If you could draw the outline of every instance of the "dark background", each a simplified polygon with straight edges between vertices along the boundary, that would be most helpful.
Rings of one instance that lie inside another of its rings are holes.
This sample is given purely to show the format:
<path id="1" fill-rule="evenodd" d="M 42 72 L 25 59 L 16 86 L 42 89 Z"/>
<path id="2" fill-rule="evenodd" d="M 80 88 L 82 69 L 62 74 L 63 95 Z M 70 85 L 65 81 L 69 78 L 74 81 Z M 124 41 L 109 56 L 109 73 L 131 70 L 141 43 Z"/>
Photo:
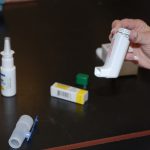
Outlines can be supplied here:
<path id="1" fill-rule="evenodd" d="M 150 24 L 150 2 L 145 0 L 140 1 L 130 0 L 123 1 L 119 0 L 41 0 L 36 3 L 12 4 L 6 5 L 4 9 L 4 22 L 1 23 L 2 28 L 1 35 L 1 51 L 3 48 L 3 38 L 6 34 L 11 37 L 12 48 L 15 52 L 14 58 L 17 71 L 17 95 L 9 98 L 0 97 L 0 117 L 1 121 L 0 126 L 0 136 L 1 142 L 0 149 L 11 149 L 8 144 L 8 140 L 12 132 L 19 117 L 24 114 L 28 114 L 34 118 L 37 114 L 39 117 L 39 122 L 38 127 L 29 143 L 25 141 L 20 149 L 24 150 L 29 149 L 35 150 L 90 140 L 123 134 L 150 129 L 150 120 L 149 116 L 150 112 L 150 71 L 145 69 L 139 68 L 139 74 L 136 76 L 120 77 L 116 79 L 95 78 L 94 73 L 94 67 L 103 63 L 96 57 L 95 50 L 103 43 L 109 42 L 108 37 L 111 28 L 111 24 L 114 19 L 131 18 L 140 18 Z M 49 88 L 54 82 L 58 82 L 70 85 L 75 86 L 75 75 L 80 72 L 90 74 L 89 91 L 89 101 L 83 106 L 51 97 Z M 149 137 L 96 146 L 89 149 L 110 150 L 124 150 L 128 149 L 145 150 L 150 150 L 150 141 Z"/>

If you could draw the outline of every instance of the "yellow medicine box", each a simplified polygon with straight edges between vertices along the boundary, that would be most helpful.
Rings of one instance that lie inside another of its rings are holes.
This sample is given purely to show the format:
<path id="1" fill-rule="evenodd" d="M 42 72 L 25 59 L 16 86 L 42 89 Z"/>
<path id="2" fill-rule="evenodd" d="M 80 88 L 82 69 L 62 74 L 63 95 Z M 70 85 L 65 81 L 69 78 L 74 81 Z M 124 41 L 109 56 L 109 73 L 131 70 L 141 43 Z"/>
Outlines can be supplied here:
<path id="1" fill-rule="evenodd" d="M 50 90 L 51 96 L 55 97 L 69 101 L 80 104 L 84 104 L 88 99 L 88 91 L 86 90 L 81 89 L 70 86 L 63 84 L 55 82 L 50 88 Z"/>

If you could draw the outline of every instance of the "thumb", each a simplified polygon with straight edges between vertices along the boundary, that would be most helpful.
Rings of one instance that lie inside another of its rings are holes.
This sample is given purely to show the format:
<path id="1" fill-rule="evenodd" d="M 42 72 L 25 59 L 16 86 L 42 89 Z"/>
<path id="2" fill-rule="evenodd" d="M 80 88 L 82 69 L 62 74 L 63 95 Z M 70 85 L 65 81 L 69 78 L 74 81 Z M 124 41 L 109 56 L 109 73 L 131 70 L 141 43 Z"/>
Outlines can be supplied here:
<path id="1" fill-rule="evenodd" d="M 140 44 L 150 44 L 150 32 L 140 32 L 133 30 L 132 32 L 131 30 L 130 39 L 133 43 Z"/>

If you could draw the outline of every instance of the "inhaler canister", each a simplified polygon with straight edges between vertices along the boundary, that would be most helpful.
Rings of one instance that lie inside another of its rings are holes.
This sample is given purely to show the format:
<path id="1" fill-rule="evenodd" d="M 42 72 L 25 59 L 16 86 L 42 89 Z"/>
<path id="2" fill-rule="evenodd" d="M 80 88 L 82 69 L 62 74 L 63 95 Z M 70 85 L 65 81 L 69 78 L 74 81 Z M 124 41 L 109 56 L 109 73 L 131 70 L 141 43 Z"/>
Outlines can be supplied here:
<path id="1" fill-rule="evenodd" d="M 124 61 L 125 56 L 129 46 L 130 42 L 129 40 L 130 30 L 124 28 L 120 28 L 116 34 L 114 36 L 112 40 L 111 47 L 111 51 L 108 52 L 104 66 L 100 67 L 95 67 L 95 76 L 99 77 L 112 78 L 117 78 L 119 75 L 122 65 Z"/>

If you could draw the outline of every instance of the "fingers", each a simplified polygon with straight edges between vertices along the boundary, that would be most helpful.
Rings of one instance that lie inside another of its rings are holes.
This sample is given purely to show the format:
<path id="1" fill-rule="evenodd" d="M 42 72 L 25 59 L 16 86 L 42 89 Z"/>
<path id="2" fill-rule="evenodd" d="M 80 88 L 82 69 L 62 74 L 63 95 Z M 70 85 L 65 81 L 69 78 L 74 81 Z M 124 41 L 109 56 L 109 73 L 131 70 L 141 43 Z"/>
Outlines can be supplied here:
<path id="1" fill-rule="evenodd" d="M 145 26 L 145 24 L 142 20 L 138 19 L 124 19 L 122 20 L 121 21 L 121 26 L 130 30 L 132 30 L 142 27 L 140 26 Z"/>
<path id="2" fill-rule="evenodd" d="M 126 58 L 124 59 L 131 61 L 138 61 L 139 60 L 138 56 L 137 56 L 132 53 L 127 53 Z"/>
<path id="3" fill-rule="evenodd" d="M 145 22 L 139 19 L 124 19 L 120 20 L 117 20 L 113 21 L 112 25 L 112 29 L 110 34 L 109 36 L 110 42 L 113 36 L 118 30 L 121 27 L 126 28 L 130 30 L 131 30 L 130 38 L 131 42 L 141 44 L 149 44 L 150 42 L 150 30 L 148 30 L 149 28 Z"/>
<path id="4" fill-rule="evenodd" d="M 109 40 L 111 41 L 113 36 L 118 30 L 121 26 L 121 21 L 119 20 L 114 20 L 112 23 L 112 29 L 109 35 Z"/>
<path id="5" fill-rule="evenodd" d="M 126 28 L 130 30 L 138 29 L 143 27 L 147 27 L 147 24 L 143 21 L 139 19 L 124 19 L 120 20 L 117 20 L 113 21 L 112 25 L 112 29 L 115 28 L 117 29 L 121 27 Z"/>
<path id="6" fill-rule="evenodd" d="M 118 30 L 118 29 L 122 27 L 122 28 L 126 28 L 130 30 L 136 30 L 138 31 L 142 30 L 140 31 L 145 30 L 148 28 L 147 24 L 143 21 L 139 19 L 123 19 L 121 20 L 116 20 L 112 22 L 112 28 L 111 32 L 109 36 L 110 41 L 111 40 L 113 36 Z"/>
<path id="7" fill-rule="evenodd" d="M 121 20 L 114 20 L 112 23 L 112 29 L 115 28 L 120 28 L 121 26 Z"/>
<path id="8" fill-rule="evenodd" d="M 109 40 L 111 41 L 114 35 L 117 31 L 117 29 L 115 28 L 113 28 L 110 33 L 109 36 Z"/>
<path id="9" fill-rule="evenodd" d="M 129 38 L 132 45 L 133 43 L 133 50 L 127 52 L 125 59 L 127 60 L 135 63 L 146 68 L 150 68 L 149 50 L 150 48 L 150 26 L 149 26 L 143 21 L 139 19 L 125 19 L 121 20 L 117 20 L 113 21 L 112 25 L 112 29 L 110 35 L 109 34 L 109 39 L 111 40 L 113 36 L 118 30 L 118 29 L 122 27 L 122 28 L 126 28 L 130 30 L 131 30 L 131 32 Z"/>
<path id="10" fill-rule="evenodd" d="M 131 31 L 130 38 L 131 42 L 141 44 L 150 44 L 150 32 L 142 32 L 134 31 L 135 30 Z"/>

